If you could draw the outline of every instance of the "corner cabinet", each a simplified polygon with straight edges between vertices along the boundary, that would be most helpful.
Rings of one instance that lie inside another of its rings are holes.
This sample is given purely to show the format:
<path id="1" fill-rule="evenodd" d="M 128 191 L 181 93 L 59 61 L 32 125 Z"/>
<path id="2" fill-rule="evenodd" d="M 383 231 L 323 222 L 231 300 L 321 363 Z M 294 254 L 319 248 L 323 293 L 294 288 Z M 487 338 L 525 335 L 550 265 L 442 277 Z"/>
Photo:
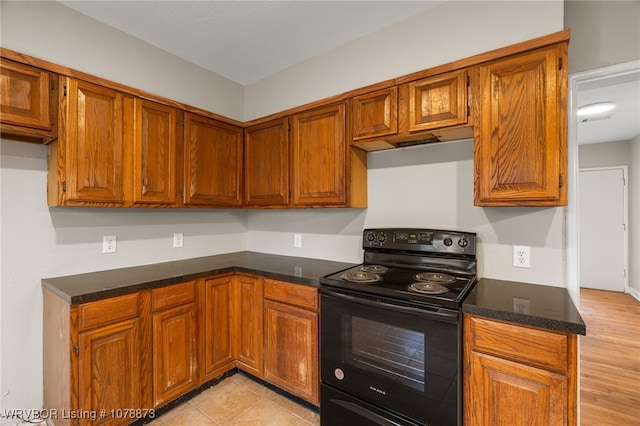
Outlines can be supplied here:
<path id="1" fill-rule="evenodd" d="M 485 63 L 471 69 L 472 81 L 476 80 L 473 106 L 475 118 L 474 139 L 475 188 L 474 205 L 481 206 L 559 206 L 567 204 L 566 174 L 567 164 L 567 42 Z"/>
<path id="2" fill-rule="evenodd" d="M 539 425 L 561 425 L 576 426 L 577 419 L 577 336 L 491 320 L 470 315 L 464 315 L 464 347 L 463 376 L 464 392 L 464 424 L 468 426 L 508 426 L 516 424 Z"/>
<path id="3" fill-rule="evenodd" d="M 188 112 L 185 115 L 184 142 L 184 180 L 184 204 L 188 206 L 217 207 L 240 207 L 242 203 L 242 150 L 243 132 L 241 128 Z"/>
<path id="4" fill-rule="evenodd" d="M 237 367 L 259 378 L 263 378 L 263 297 L 264 289 L 263 278 L 251 275 L 237 274 L 235 278 L 237 307 L 236 312 L 237 326 L 235 334 L 237 341 L 235 356 Z"/>
<path id="5" fill-rule="evenodd" d="M 31 142 L 49 142 L 57 137 L 57 92 L 58 84 L 56 75 L 44 70 L 20 63 L 0 58 L 0 129 L 2 136 L 13 136 L 20 140 Z"/>
<path id="6" fill-rule="evenodd" d="M 235 329 L 237 302 L 235 295 L 235 275 L 227 275 L 203 280 L 201 289 L 202 295 L 201 316 L 200 321 L 202 329 L 202 347 L 201 358 L 202 370 L 200 381 L 204 383 L 235 367 L 235 356 L 237 346 Z"/>

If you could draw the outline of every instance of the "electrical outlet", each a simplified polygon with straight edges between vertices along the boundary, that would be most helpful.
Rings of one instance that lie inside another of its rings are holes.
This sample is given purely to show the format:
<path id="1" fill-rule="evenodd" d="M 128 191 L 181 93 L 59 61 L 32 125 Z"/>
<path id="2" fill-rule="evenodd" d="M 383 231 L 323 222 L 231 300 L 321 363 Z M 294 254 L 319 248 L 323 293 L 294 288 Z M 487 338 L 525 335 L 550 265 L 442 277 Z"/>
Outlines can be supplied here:
<path id="1" fill-rule="evenodd" d="M 103 236 L 103 253 L 115 253 L 117 250 L 117 237 L 115 236 Z"/>
<path id="2" fill-rule="evenodd" d="M 297 248 L 301 248 L 302 246 L 302 238 L 301 234 L 294 234 L 294 247 Z"/>
<path id="3" fill-rule="evenodd" d="M 179 248 L 183 247 L 184 240 L 183 233 L 174 233 L 173 238 L 173 248 Z"/>
<path id="4" fill-rule="evenodd" d="M 519 246 L 513 245 L 513 267 L 528 268 L 530 267 L 530 246 Z"/>

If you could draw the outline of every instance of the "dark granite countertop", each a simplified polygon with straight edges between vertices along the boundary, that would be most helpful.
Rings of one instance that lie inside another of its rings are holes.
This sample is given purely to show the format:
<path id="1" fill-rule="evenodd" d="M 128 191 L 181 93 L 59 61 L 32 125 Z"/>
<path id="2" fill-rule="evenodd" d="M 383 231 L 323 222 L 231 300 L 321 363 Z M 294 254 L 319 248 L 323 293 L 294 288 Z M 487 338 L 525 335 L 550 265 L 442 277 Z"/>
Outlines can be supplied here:
<path id="1" fill-rule="evenodd" d="M 586 326 L 565 288 L 490 279 L 480 279 L 476 286 L 465 300 L 462 307 L 462 312 L 492 319 L 500 320 L 557 331 L 575 334 L 586 335 Z"/>
<path id="2" fill-rule="evenodd" d="M 269 278 L 318 287 L 320 277 L 354 266 L 355 264 L 289 256 L 276 255 L 245 251 L 240 252 L 132 267 L 51 278 L 42 279 L 42 286 L 52 291 L 71 304 L 78 304 L 107 298 L 151 288 L 169 285 L 228 272 L 241 272 L 260 275 Z"/>

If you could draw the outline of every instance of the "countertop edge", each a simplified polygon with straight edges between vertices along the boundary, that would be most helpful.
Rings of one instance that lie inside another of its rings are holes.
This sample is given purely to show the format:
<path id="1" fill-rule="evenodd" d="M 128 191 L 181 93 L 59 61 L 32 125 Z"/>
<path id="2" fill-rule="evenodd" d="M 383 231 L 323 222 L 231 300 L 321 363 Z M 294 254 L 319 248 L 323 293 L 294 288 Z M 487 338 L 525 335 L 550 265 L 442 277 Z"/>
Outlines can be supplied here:
<path id="1" fill-rule="evenodd" d="M 537 284 L 487 278 L 481 278 L 461 306 L 462 314 L 471 314 L 476 316 L 559 332 L 581 335 L 586 335 L 586 326 L 578 310 L 574 304 L 566 288 Z"/>
<path id="2" fill-rule="evenodd" d="M 463 302 L 462 311 L 463 314 L 471 314 L 477 316 L 495 320 L 509 322 L 548 330 L 580 335 L 586 335 L 586 325 L 540 317 L 523 314 L 498 310 L 472 305 L 465 305 Z"/>
<path id="3" fill-rule="evenodd" d="M 198 279 L 236 273 L 254 275 L 269 279 L 280 280 L 296 284 L 319 287 L 321 275 L 309 274 L 303 275 L 293 271 L 290 273 L 273 271 L 273 265 L 269 265 L 268 261 L 276 259 L 280 262 L 286 262 L 290 260 L 292 266 L 301 260 L 307 262 L 331 265 L 325 274 L 332 273 L 347 265 L 352 266 L 356 264 L 328 260 L 282 255 L 275 255 L 252 252 L 237 252 L 225 254 L 208 256 L 201 258 L 184 259 L 185 262 L 202 259 L 214 259 L 232 255 L 246 256 L 250 255 L 264 257 L 268 264 L 263 267 L 251 265 L 252 260 L 244 258 L 236 262 L 227 262 L 223 265 L 216 265 L 180 275 L 153 278 L 148 280 L 142 279 L 138 282 L 113 287 L 105 286 L 100 289 L 87 289 L 87 293 L 79 294 L 70 294 L 71 292 L 65 292 L 64 285 L 59 284 L 66 279 L 75 279 L 79 277 L 113 273 L 119 271 L 140 268 L 161 267 L 169 264 L 182 262 L 181 260 L 107 270 L 90 272 L 58 277 L 50 277 L 41 279 L 41 286 L 71 305 L 77 305 L 119 296 L 149 289 L 153 289 Z"/>

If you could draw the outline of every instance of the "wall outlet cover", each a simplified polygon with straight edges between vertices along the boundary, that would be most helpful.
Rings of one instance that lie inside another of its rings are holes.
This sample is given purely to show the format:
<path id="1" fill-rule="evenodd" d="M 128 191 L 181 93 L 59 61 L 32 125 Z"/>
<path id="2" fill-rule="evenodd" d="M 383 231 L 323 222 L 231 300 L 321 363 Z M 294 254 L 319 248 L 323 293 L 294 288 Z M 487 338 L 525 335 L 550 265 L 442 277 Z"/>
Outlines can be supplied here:
<path id="1" fill-rule="evenodd" d="M 513 245 L 513 266 L 521 268 L 530 268 L 530 246 L 519 246 Z"/>
<path id="2" fill-rule="evenodd" d="M 103 236 L 103 253 L 115 253 L 117 250 L 117 237 L 115 236 Z"/>
<path id="3" fill-rule="evenodd" d="M 174 233 L 173 236 L 173 248 L 179 248 L 183 247 L 184 242 L 184 238 L 183 233 Z"/>

